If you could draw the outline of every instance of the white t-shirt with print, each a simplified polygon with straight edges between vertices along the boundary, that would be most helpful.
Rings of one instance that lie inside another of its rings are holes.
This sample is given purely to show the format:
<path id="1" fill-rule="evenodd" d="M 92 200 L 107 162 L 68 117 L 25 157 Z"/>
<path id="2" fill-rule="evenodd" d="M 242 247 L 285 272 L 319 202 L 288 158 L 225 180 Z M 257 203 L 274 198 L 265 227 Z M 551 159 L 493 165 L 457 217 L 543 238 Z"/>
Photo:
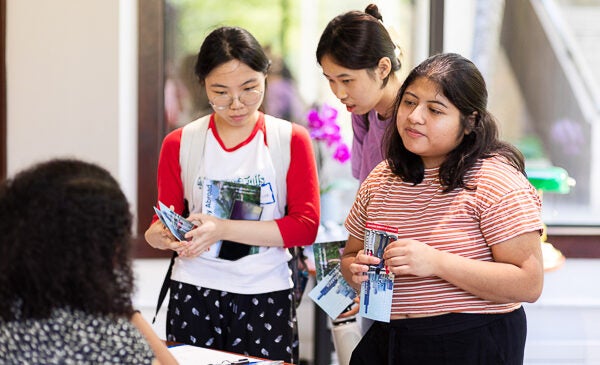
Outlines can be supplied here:
<path id="1" fill-rule="evenodd" d="M 178 258 L 173 268 L 172 279 L 194 285 L 241 294 L 255 294 L 288 289 L 292 287 L 287 261 L 291 258 L 289 251 L 281 247 L 261 247 L 258 254 L 249 255 L 234 261 L 223 260 L 217 257 L 220 247 L 220 242 L 212 245 L 209 251 L 195 258 Z M 278 208 L 277 181 L 276 171 L 268 147 L 264 144 L 265 138 L 263 131 L 259 129 L 254 138 L 247 143 L 230 151 L 223 150 L 210 128 L 206 134 L 202 167 L 196 174 L 194 187 L 190 204 L 190 213 L 200 212 L 204 206 L 203 199 L 202 183 L 205 179 L 230 181 L 261 186 L 261 220 L 271 220 L 282 217 L 284 213 Z M 285 175 L 279 178 L 285 179 Z"/>

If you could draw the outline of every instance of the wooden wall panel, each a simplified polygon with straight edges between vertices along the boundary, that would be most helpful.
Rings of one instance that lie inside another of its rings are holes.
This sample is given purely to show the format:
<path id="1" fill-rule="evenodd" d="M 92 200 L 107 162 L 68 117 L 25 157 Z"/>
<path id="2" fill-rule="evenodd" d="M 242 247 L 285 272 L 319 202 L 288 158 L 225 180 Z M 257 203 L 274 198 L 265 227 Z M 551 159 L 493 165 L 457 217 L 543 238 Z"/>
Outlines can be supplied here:
<path id="1" fill-rule="evenodd" d="M 143 235 L 151 220 L 157 193 L 156 176 L 158 156 L 162 139 L 165 134 L 164 107 L 164 0 L 139 0 L 138 5 L 139 38 L 138 53 L 139 60 L 138 83 L 138 180 L 137 186 L 138 192 L 137 214 L 138 220 L 133 252 L 135 257 L 169 257 L 171 253 L 151 248 L 145 241 Z"/>

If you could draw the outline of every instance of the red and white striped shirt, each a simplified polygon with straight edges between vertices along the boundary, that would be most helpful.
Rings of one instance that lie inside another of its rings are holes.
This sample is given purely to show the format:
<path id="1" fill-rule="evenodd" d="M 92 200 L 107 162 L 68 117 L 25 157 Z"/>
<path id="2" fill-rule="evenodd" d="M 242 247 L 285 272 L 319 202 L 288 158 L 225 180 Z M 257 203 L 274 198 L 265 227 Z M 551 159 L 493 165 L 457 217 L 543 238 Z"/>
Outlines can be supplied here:
<path id="1" fill-rule="evenodd" d="M 398 237 L 418 240 L 438 249 L 476 260 L 493 261 L 490 247 L 527 232 L 537 231 L 542 232 L 543 226 L 541 219 L 541 201 L 535 189 L 524 175 L 511 166 L 501 157 L 492 157 L 478 162 L 465 176 L 466 186 L 476 186 L 477 190 L 455 189 L 448 193 L 442 192 L 443 188 L 438 181 L 438 168 L 426 169 L 424 179 L 420 184 L 414 185 L 393 174 L 385 161 L 376 166 L 361 186 L 347 219 L 345 225 L 351 235 L 363 241 L 366 222 L 398 227 Z M 509 312 L 520 306 L 520 303 L 498 304 L 478 297 L 438 277 L 420 277 L 409 275 L 399 275 L 395 277 L 391 314 L 439 313 L 443 312 L 496 313 Z"/>

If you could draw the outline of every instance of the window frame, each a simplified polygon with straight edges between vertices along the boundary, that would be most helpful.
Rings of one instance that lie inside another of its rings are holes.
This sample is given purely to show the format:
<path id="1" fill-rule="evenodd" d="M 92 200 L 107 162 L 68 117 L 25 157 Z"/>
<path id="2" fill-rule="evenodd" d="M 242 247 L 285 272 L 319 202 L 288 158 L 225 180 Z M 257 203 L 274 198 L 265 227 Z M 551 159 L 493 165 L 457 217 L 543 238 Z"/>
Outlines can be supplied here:
<path id="1" fill-rule="evenodd" d="M 164 117 L 164 27 L 165 4 L 164 0 L 146 0 L 138 2 L 138 131 L 138 144 L 137 191 L 138 197 L 136 211 L 137 220 L 132 253 L 135 258 L 150 258 L 171 257 L 171 252 L 152 248 L 145 240 L 144 233 L 151 221 L 157 193 L 157 184 L 156 180 L 158 160 L 162 140 L 166 132 Z"/>
<path id="2" fill-rule="evenodd" d="M 1 54 L 0 63 L 0 137 L 0 181 L 4 181 L 6 178 L 7 168 L 6 164 L 7 158 L 7 132 L 6 128 L 7 124 L 6 85 L 6 4 L 6 0 L 0 0 L 0 50 Z"/>

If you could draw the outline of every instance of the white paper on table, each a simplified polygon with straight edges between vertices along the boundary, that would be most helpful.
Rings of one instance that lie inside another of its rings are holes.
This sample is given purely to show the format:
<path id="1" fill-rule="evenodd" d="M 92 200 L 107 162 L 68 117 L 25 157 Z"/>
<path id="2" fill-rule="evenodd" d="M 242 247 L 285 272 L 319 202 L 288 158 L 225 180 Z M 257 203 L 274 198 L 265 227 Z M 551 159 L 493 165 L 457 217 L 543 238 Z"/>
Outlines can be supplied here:
<path id="1" fill-rule="evenodd" d="M 226 360 L 231 362 L 240 360 L 241 359 L 247 359 L 251 361 L 260 361 L 261 359 L 216 350 L 200 347 L 188 345 L 179 345 L 177 346 L 169 347 L 169 350 L 173 355 L 180 365 L 197 365 L 220 364 Z"/>

